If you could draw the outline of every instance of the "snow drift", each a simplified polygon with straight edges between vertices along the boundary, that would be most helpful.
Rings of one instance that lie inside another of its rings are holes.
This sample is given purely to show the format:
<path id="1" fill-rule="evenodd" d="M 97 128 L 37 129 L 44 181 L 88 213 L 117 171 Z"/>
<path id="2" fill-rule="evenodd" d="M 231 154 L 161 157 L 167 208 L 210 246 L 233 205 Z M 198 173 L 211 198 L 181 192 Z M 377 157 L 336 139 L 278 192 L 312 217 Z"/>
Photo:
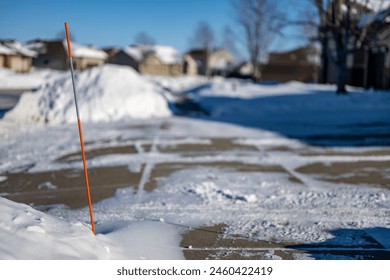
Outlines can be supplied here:
<path id="1" fill-rule="evenodd" d="M 159 222 L 142 221 L 132 222 L 115 222 L 105 223 L 104 228 L 100 229 L 105 233 L 98 233 L 95 237 L 86 224 L 76 221 L 70 221 L 60 218 L 54 217 L 34 209 L 27 205 L 10 201 L 0 196 L 0 210 L 2 214 L 0 220 L 0 259 L 21 259 L 25 260 L 36 259 L 48 260 L 53 259 L 101 259 L 105 260 L 112 259 L 183 259 L 183 254 L 179 246 L 181 238 L 174 226 Z"/>
<path id="2" fill-rule="evenodd" d="M 149 82 L 140 76 L 136 71 L 129 67 L 112 65 L 103 65 L 103 66 L 90 69 L 75 75 L 75 81 L 79 108 L 82 120 L 86 122 L 91 122 L 112 121 L 127 118 L 139 118 L 162 117 L 169 116 L 171 113 L 168 107 L 168 102 L 164 97 L 162 88 Z M 58 77 L 49 80 L 35 92 L 25 93 L 12 111 L 6 114 L 5 118 L 19 122 L 28 123 L 34 122 L 41 123 L 69 123 L 74 122 L 76 118 L 74 105 L 72 84 L 71 80 L 70 73 L 64 73 Z"/>

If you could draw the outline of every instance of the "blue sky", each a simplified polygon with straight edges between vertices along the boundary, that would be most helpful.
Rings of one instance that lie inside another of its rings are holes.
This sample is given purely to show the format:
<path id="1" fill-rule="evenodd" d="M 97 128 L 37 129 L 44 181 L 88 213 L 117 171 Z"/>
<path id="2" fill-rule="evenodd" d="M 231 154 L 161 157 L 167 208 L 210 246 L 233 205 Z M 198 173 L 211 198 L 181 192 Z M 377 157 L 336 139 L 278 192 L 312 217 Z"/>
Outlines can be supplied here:
<path id="1" fill-rule="evenodd" d="M 157 44 L 171 45 L 183 52 L 191 47 L 189 41 L 199 21 L 206 21 L 212 26 L 217 38 L 217 42 L 221 40 L 222 31 L 225 25 L 235 26 L 234 13 L 229 0 L 94 0 L 0 0 L 0 38 L 25 41 L 37 38 L 53 39 L 63 30 L 64 22 L 68 20 L 71 33 L 75 35 L 75 40 L 80 43 L 93 44 L 100 47 L 113 46 L 125 46 L 134 42 L 134 38 L 139 32 L 144 31 L 153 37 Z M 275 44 L 280 49 L 287 49 L 303 43 L 298 40 L 289 39 Z M 292 4 L 287 4 L 286 8 L 292 8 Z M 289 0 L 277 0 L 281 3 Z M 295 9 L 291 9 L 291 13 L 296 13 Z"/>

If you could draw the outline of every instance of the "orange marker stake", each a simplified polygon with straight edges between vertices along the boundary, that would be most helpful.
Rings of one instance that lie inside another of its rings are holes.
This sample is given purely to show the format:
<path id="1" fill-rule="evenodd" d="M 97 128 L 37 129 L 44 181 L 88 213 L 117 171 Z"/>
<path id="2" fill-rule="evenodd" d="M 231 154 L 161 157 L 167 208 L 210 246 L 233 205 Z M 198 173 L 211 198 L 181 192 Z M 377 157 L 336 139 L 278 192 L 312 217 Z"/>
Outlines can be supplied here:
<path id="1" fill-rule="evenodd" d="M 90 216 L 91 224 L 91 228 L 93 233 L 96 234 L 95 231 L 93 213 L 91 196 L 90 191 L 89 181 L 85 155 L 83 138 L 82 133 L 82 129 L 80 117 L 78 107 L 74 77 L 74 72 L 73 65 L 71 48 L 70 39 L 68 28 L 68 24 L 69 23 L 65 22 L 65 27 L 67 42 L 70 65 L 74 97 L 76 110 L 78 126 L 80 142 L 82 158 L 84 170 L 84 175 L 86 187 Z"/>

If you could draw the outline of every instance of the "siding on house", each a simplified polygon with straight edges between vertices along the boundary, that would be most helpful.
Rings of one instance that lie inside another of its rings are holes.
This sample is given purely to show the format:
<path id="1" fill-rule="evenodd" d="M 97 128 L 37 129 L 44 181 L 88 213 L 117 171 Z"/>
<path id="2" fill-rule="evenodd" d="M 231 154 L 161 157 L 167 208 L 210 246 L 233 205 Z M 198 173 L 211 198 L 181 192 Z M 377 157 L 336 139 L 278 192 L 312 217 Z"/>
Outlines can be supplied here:
<path id="1" fill-rule="evenodd" d="M 359 49 L 351 51 L 347 58 L 347 84 L 354 86 L 369 88 L 385 89 L 390 88 L 390 7 L 381 11 L 377 11 L 367 10 L 358 20 L 358 28 L 366 28 L 365 35 L 365 42 Z M 321 82 L 326 83 L 336 83 L 338 70 L 331 56 L 336 54 L 336 48 L 333 37 L 330 37 L 324 45 L 324 53 L 321 70 Z M 350 40 L 351 44 L 357 39 L 351 36 Z"/>
<path id="2" fill-rule="evenodd" d="M 271 53 L 269 55 L 268 63 L 263 65 L 262 75 L 261 79 L 264 81 L 274 81 L 285 82 L 295 80 L 293 81 L 310 82 L 317 82 L 319 65 L 319 52 L 317 48 L 310 46 L 295 49 L 287 52 Z"/>

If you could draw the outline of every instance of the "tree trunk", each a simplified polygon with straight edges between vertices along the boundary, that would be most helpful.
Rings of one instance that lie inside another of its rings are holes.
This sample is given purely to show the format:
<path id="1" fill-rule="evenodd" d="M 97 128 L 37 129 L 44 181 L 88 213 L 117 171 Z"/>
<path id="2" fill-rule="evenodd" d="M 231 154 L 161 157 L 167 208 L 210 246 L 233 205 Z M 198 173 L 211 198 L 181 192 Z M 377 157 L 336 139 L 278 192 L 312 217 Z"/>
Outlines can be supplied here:
<path id="1" fill-rule="evenodd" d="M 347 56 L 345 52 L 341 52 L 340 54 L 339 52 L 339 57 L 337 67 L 337 89 L 336 93 L 339 94 L 347 94 L 346 86 L 347 80 Z"/>
<path id="2" fill-rule="evenodd" d="M 346 75 L 345 71 L 340 71 L 340 68 L 338 73 L 337 80 L 337 94 L 347 94 L 346 85 Z"/>
<path id="3" fill-rule="evenodd" d="M 257 61 L 255 60 L 253 61 L 252 62 L 253 70 L 253 74 L 254 78 L 257 82 L 261 80 L 261 67 Z"/>

